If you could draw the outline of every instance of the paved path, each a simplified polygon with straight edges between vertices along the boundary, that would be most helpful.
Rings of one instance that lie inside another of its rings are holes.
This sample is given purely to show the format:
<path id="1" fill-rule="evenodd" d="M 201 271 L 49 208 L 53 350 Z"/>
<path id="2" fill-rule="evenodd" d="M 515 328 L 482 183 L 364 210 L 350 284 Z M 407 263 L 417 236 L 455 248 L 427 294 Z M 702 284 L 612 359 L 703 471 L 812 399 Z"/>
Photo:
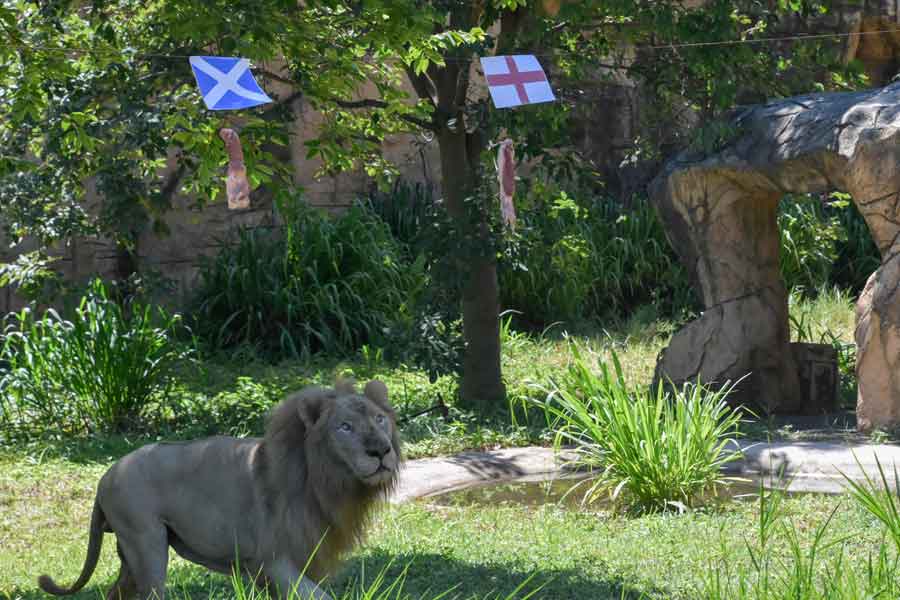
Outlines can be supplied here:
<path id="1" fill-rule="evenodd" d="M 781 473 L 790 483 L 788 490 L 795 491 L 836 493 L 844 490 L 843 473 L 852 479 L 861 480 L 867 475 L 878 478 L 875 456 L 879 459 L 891 483 L 895 466 L 900 470 L 900 446 L 863 444 L 842 444 L 823 442 L 788 442 L 762 443 L 742 442 L 743 458 L 730 464 L 726 471 L 728 475 L 761 477 L 771 483 Z M 399 503 L 489 482 L 516 480 L 542 480 L 560 477 L 565 471 L 552 449 L 539 447 L 506 449 L 487 452 L 467 452 L 449 457 L 423 459 L 408 461 L 402 471 L 398 487 L 390 502 Z"/>

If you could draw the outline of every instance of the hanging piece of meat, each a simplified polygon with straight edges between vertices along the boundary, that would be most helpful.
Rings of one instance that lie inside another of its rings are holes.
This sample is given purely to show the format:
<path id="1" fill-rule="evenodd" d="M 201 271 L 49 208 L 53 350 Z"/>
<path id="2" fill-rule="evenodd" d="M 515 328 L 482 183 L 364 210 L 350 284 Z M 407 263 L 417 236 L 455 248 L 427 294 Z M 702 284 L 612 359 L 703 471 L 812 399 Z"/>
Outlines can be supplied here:
<path id="1" fill-rule="evenodd" d="M 501 214 L 505 224 L 514 230 L 516 223 L 516 216 L 513 201 L 513 197 L 515 190 L 515 164 L 513 146 L 512 140 L 507 139 L 499 144 L 498 167 L 500 194 L 500 204 Z"/>
<path id="2" fill-rule="evenodd" d="M 242 149 L 239 137 L 233 129 L 224 128 L 219 130 L 219 135 L 223 139 L 229 159 L 226 182 L 226 191 L 228 208 L 232 210 L 249 208 L 249 196 L 250 188 L 247 178 Z"/>

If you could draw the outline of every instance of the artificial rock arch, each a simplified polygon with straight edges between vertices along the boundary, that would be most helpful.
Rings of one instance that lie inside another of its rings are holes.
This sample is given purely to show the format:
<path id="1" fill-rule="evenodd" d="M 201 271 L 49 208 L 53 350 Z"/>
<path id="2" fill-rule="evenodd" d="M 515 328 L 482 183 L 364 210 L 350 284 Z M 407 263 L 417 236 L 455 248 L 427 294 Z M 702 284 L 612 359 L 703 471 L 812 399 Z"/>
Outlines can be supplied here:
<path id="1" fill-rule="evenodd" d="M 882 255 L 882 266 L 871 276 L 857 303 L 858 424 L 863 429 L 900 424 L 900 177 L 900 83 L 864 92 L 804 95 L 743 109 L 733 120 L 733 131 L 723 148 L 711 155 L 697 156 L 686 152 L 669 162 L 651 184 L 649 192 L 664 221 L 670 241 L 689 271 L 704 306 L 703 315 L 677 332 L 657 362 L 657 377 L 671 378 L 676 383 L 698 377 L 707 382 L 734 381 L 748 374 L 733 399 L 783 413 L 804 413 L 794 358 L 790 347 L 786 291 L 779 272 L 779 235 L 776 222 L 776 206 L 785 193 L 849 192 L 861 212 Z"/>

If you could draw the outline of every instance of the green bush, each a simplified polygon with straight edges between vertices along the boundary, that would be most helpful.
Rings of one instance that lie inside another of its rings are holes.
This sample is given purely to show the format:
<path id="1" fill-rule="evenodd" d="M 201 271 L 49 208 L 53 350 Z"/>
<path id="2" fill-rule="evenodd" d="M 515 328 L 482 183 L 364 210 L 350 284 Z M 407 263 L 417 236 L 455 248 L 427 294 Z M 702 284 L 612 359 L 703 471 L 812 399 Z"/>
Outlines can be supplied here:
<path id="1" fill-rule="evenodd" d="M 813 293 L 827 284 L 833 265 L 837 258 L 836 244 L 845 234 L 836 218 L 826 214 L 821 204 L 813 200 L 799 201 L 787 197 L 779 206 L 778 219 L 781 246 L 780 251 L 780 268 L 785 284 L 789 290 L 801 290 L 808 293 Z"/>
<path id="2" fill-rule="evenodd" d="M 589 479 L 584 501 L 591 502 L 606 493 L 635 511 L 660 511 L 694 506 L 710 490 L 727 483 L 720 471 L 723 465 L 737 458 L 738 452 L 727 448 L 738 434 L 740 415 L 737 409 L 730 408 L 725 400 L 730 388 L 714 391 L 697 384 L 688 384 L 670 395 L 661 384 L 654 393 L 629 387 L 626 383 L 617 356 L 613 354 L 614 374 L 602 362 L 596 374 L 573 343 L 573 361 L 561 379 L 553 380 L 546 399 L 539 402 L 546 412 L 549 424 L 556 432 L 554 445 L 559 450 L 565 445 L 575 445 L 573 466 L 589 469 L 594 476 Z"/>
<path id="3" fill-rule="evenodd" d="M 403 259 L 400 246 L 381 219 L 356 206 L 337 218 L 332 217 L 298 203 L 286 203 L 284 229 L 238 229 L 235 242 L 224 245 L 220 253 L 202 266 L 194 313 L 196 333 L 217 348 L 226 348 L 241 344 L 252 344 L 271 357 L 307 357 L 317 351 L 346 354 L 382 336 L 392 323 L 406 315 L 414 304 L 424 278 L 419 262 L 411 265 Z"/>
<path id="4" fill-rule="evenodd" d="M 869 276 L 880 266 L 881 260 L 880 253 L 862 216 L 854 204 L 849 200 L 849 196 L 834 194 L 838 199 L 827 205 L 826 210 L 834 214 L 844 233 L 836 243 L 837 255 L 830 277 L 830 283 L 856 295 L 862 290 Z"/>
<path id="5" fill-rule="evenodd" d="M 388 192 L 372 191 L 361 203 L 367 210 L 376 215 L 388 226 L 394 238 L 406 247 L 413 256 L 419 254 L 421 239 L 427 223 L 431 223 L 435 200 L 432 187 L 421 183 L 409 183 L 399 178 Z"/>
<path id="6" fill-rule="evenodd" d="M 180 322 L 180 317 L 136 303 L 120 304 L 110 299 L 102 281 L 94 280 L 69 321 L 51 309 L 39 318 L 29 309 L 9 315 L 0 357 L 7 367 L 0 375 L 0 417 L 9 425 L 55 427 L 92 431 L 96 430 L 119 431 L 134 426 L 149 403 L 155 398 L 163 398 L 170 387 L 174 366 L 189 355 L 172 338 Z"/>
<path id="7" fill-rule="evenodd" d="M 820 289 L 835 286 L 855 292 L 861 290 L 870 274 L 880 265 L 880 256 L 865 222 L 849 198 L 843 194 L 833 194 L 830 202 L 823 202 L 816 196 L 787 197 L 779 204 L 778 219 L 781 245 L 780 252 L 780 267 L 787 289 L 801 291 L 808 295 L 816 294 Z"/>
<path id="8" fill-rule="evenodd" d="M 627 316 L 640 305 L 654 302 L 663 313 L 672 313 L 692 305 L 693 297 L 686 273 L 666 240 L 664 229 L 654 209 L 645 201 L 638 201 L 628 208 L 610 199 L 594 197 L 592 192 L 571 183 L 574 193 L 553 182 L 546 173 L 540 172 L 529 180 L 524 197 L 518 201 L 519 225 L 515 239 L 501 262 L 500 287 L 503 307 L 523 313 L 522 320 L 536 326 L 545 326 L 556 321 L 575 322 L 579 320 Z"/>

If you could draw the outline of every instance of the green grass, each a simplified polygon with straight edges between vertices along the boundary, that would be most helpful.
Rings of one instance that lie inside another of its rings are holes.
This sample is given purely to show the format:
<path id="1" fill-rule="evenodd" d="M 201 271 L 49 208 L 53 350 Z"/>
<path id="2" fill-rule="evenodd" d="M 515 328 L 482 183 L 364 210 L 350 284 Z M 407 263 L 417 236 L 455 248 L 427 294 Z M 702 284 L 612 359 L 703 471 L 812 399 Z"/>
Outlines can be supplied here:
<path id="1" fill-rule="evenodd" d="M 603 512 L 571 512 L 552 506 L 533 508 L 509 505 L 445 506 L 420 502 L 387 509 L 375 522 L 370 537 L 331 584 L 355 598 L 366 596 L 350 583 L 361 576 L 369 584 L 385 568 L 387 586 L 407 569 L 402 589 L 413 598 L 430 600 L 451 587 L 459 599 L 494 597 L 503 599 L 531 576 L 528 589 L 547 583 L 537 598 L 598 600 L 641 597 L 714 600 L 707 576 L 718 574 L 729 585 L 755 573 L 752 553 L 760 540 L 759 505 L 745 502 L 680 515 L 656 514 L 630 519 Z M 288 391 L 309 383 L 329 383 L 338 375 L 353 375 L 362 381 L 377 377 L 386 380 L 400 416 L 432 405 L 440 397 L 450 400 L 455 390 L 449 377 L 430 384 L 425 373 L 363 357 L 352 360 L 325 359 L 269 365 L 250 352 L 208 357 L 180 372 L 156 434 L 69 438 L 53 433 L 0 443 L 0 600 L 46 598 L 35 586 L 35 577 L 45 572 L 67 583 L 79 572 L 84 555 L 90 504 L 99 475 L 119 456 L 154 438 L 194 437 L 220 431 L 240 434 L 259 432 L 265 410 Z M 433 456 L 473 448 L 553 443 L 542 416 L 521 412 L 522 399 L 542 397 L 540 386 L 572 364 L 569 342 L 555 329 L 536 337 L 505 330 L 503 364 L 518 425 L 501 406 L 495 416 L 479 417 L 452 408 L 450 421 L 426 414 L 402 426 L 407 457 Z M 780 576 L 794 564 L 790 541 L 807 553 L 817 530 L 834 512 L 812 572 L 819 583 L 843 556 L 840 572 L 863 574 L 867 553 L 878 550 L 885 527 L 878 518 L 847 498 L 805 496 L 784 500 L 782 524 L 767 546 L 774 572 Z M 639 312 L 628 323 L 576 338 L 581 349 L 607 361 L 615 351 L 627 380 L 641 386 L 650 382 L 657 352 L 665 345 L 675 326 L 654 319 L 653 311 Z M 821 293 L 816 300 L 792 304 L 792 315 L 806 313 L 813 332 L 832 331 L 843 341 L 852 341 L 852 314 L 849 298 Z M 229 580 L 174 558 L 169 586 L 175 598 L 234 598 Z M 115 576 L 114 544 L 107 540 L 96 576 L 78 599 L 96 598 Z M 792 437 L 798 432 L 760 430 L 759 436 Z"/>
<path id="2" fill-rule="evenodd" d="M 841 341 L 850 343 L 854 342 L 855 316 L 855 299 L 846 292 L 836 288 L 822 290 L 812 299 L 804 299 L 798 295 L 791 295 L 789 299 L 789 310 L 791 321 L 791 341 L 809 341 L 818 342 L 822 340 L 830 341 L 834 337 Z"/>
<path id="3" fill-rule="evenodd" d="M 367 582 L 385 567 L 389 581 L 399 576 L 408 567 L 403 589 L 414 598 L 430 598 L 456 585 L 459 598 L 482 598 L 493 592 L 505 596 L 531 576 L 533 585 L 547 584 L 538 597 L 553 599 L 599 600 L 620 598 L 624 589 L 635 599 L 643 592 L 655 598 L 695 599 L 709 569 L 726 559 L 732 568 L 750 568 L 751 557 L 746 544 L 759 541 L 759 510 L 756 502 L 736 502 L 721 510 L 697 511 L 682 515 L 659 514 L 627 519 L 603 513 L 565 511 L 552 505 L 533 508 L 512 505 L 442 506 L 420 502 L 386 509 L 375 521 L 367 541 L 330 584 L 340 593 L 365 571 Z M 35 588 L 35 576 L 46 572 L 67 583 L 79 572 L 86 545 L 89 509 L 96 481 L 112 457 L 49 459 L 29 451 L 0 455 L 0 599 L 45 597 Z M 804 546 L 809 544 L 816 528 L 837 510 L 826 534 L 828 541 L 847 536 L 845 569 L 861 569 L 868 552 L 878 547 L 883 529 L 878 521 L 846 498 L 808 496 L 785 499 L 782 510 Z M 171 562 L 170 589 L 176 598 L 234 597 L 227 577 L 213 575 L 176 557 Z M 114 548 L 108 535 L 98 569 L 90 585 L 74 598 L 93 599 L 113 580 L 116 563 Z M 768 541 L 773 558 L 790 557 L 789 541 L 781 537 Z M 839 547 L 823 550 L 825 561 L 837 556 Z"/>
<path id="4" fill-rule="evenodd" d="M 93 448 L 115 447 L 124 450 L 157 438 L 184 439 L 219 433 L 254 434 L 261 432 L 266 410 L 290 391 L 311 383 L 329 384 L 339 375 L 351 375 L 362 381 L 378 377 L 386 382 L 400 417 L 433 406 L 441 397 L 451 408 L 448 422 L 434 413 L 415 418 L 401 427 L 408 458 L 447 454 L 465 450 L 553 443 L 542 413 L 533 410 L 529 415 L 521 410 L 533 400 L 544 400 L 547 382 L 567 369 L 572 362 L 569 344 L 574 339 L 584 353 L 594 355 L 598 360 L 608 362 L 613 352 L 619 357 L 625 379 L 638 388 L 651 383 L 657 355 L 677 328 L 677 323 L 657 319 L 652 307 L 637 310 L 628 321 L 612 324 L 608 328 L 587 330 L 567 338 L 561 327 L 551 328 L 542 335 L 504 330 L 502 365 L 515 418 L 511 420 L 508 406 L 498 406 L 495 415 L 476 415 L 456 409 L 451 403 L 456 390 L 453 378 L 443 377 L 431 384 L 425 372 L 386 362 L 370 354 L 348 359 L 317 358 L 305 362 L 289 361 L 274 365 L 260 359 L 254 350 L 242 347 L 222 354 L 203 356 L 194 364 L 182 364 L 165 407 L 150 406 L 151 433 L 71 439 L 52 431 L 29 441 L 30 446 L 44 448 L 51 456 L 94 452 Z M 853 341 L 853 307 L 847 295 L 825 292 L 810 300 L 793 299 L 790 308 L 795 324 L 801 324 L 816 342 L 826 332 L 847 345 Z M 765 422 L 748 427 L 748 434 L 761 439 L 857 439 L 855 432 L 827 425 L 814 430 L 792 428 L 789 423 Z M 0 447 L 5 433 L 0 430 Z M 14 439 L 16 447 L 24 442 Z"/>

